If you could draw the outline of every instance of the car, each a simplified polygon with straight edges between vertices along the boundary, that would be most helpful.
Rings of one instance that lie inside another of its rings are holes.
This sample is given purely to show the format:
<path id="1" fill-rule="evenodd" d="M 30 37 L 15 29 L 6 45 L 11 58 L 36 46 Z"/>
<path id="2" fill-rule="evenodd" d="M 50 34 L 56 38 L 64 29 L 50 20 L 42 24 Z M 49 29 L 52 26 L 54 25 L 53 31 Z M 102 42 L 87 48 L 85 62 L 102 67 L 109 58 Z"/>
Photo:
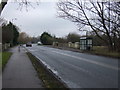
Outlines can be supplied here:
<path id="1" fill-rule="evenodd" d="M 26 47 L 32 47 L 32 43 L 30 42 L 29 41 L 26 45 Z"/>
<path id="2" fill-rule="evenodd" d="M 37 42 L 37 45 L 41 45 L 42 43 L 41 42 Z"/>

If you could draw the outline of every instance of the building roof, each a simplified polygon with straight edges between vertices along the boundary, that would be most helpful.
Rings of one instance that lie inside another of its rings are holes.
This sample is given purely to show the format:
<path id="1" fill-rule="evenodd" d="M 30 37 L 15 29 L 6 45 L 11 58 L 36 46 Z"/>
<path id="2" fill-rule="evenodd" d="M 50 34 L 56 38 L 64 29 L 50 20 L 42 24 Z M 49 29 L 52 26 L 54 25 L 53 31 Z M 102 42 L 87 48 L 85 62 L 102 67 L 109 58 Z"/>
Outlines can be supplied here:
<path id="1" fill-rule="evenodd" d="M 92 39 L 92 37 L 82 37 L 79 39 Z"/>

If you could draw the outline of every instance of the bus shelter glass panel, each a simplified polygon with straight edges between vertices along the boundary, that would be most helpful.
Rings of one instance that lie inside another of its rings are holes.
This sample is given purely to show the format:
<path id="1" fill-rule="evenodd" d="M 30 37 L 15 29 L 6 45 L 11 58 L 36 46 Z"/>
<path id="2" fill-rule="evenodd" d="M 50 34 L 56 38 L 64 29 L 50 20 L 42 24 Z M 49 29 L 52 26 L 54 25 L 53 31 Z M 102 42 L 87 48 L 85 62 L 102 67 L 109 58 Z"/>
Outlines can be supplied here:
<path id="1" fill-rule="evenodd" d="M 92 48 L 92 38 L 91 38 L 84 37 L 80 38 L 80 50 L 91 50 Z"/>

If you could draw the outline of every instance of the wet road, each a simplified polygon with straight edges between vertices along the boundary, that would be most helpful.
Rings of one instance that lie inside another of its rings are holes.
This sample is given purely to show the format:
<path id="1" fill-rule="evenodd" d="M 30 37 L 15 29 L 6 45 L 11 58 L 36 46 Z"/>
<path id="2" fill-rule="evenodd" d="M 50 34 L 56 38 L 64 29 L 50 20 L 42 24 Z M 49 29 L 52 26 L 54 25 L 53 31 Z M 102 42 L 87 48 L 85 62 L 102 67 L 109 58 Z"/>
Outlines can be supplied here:
<path id="1" fill-rule="evenodd" d="M 118 68 L 119 70 L 118 65 L 118 59 L 109 58 L 100 56 L 86 54 L 80 53 L 64 50 L 57 49 L 48 47 L 33 45 L 33 47 L 26 47 L 31 53 L 41 60 L 44 64 L 48 65 L 48 67 L 52 69 L 53 72 L 57 75 L 71 88 L 118 88 Z"/>

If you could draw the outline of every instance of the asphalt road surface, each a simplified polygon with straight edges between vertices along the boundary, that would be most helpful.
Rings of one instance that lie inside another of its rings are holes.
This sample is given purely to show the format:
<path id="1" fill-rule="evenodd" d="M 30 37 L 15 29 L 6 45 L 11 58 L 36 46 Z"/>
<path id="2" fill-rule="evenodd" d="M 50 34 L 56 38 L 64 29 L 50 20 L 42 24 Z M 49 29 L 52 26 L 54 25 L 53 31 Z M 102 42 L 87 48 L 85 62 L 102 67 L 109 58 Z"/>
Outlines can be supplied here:
<path id="1" fill-rule="evenodd" d="M 68 87 L 73 88 L 118 88 L 118 70 L 120 70 L 120 68 L 118 68 L 118 59 L 116 59 L 105 57 L 93 55 L 86 54 L 80 53 L 64 50 L 57 49 L 48 47 L 40 46 L 38 46 L 34 44 L 32 47 L 26 47 L 31 53 L 41 60 L 44 64 L 48 66 L 48 68 L 52 69 L 52 71 L 62 79 L 68 86 Z"/>

